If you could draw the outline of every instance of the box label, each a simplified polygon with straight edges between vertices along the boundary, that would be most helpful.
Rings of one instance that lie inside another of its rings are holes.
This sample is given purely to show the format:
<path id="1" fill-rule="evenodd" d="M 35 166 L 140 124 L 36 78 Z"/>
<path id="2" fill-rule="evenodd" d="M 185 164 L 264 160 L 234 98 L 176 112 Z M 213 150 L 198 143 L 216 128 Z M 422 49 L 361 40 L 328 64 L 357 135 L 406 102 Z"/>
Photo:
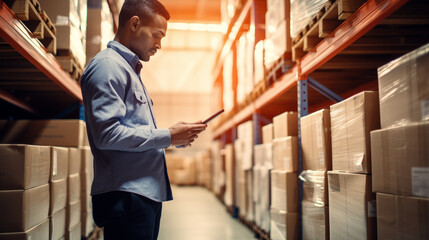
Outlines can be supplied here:
<path id="1" fill-rule="evenodd" d="M 421 109 L 422 119 L 420 120 L 424 121 L 428 121 L 429 119 L 429 99 L 426 99 L 421 101 Z"/>
<path id="2" fill-rule="evenodd" d="M 429 197 L 429 167 L 412 167 L 411 172 L 412 170 L 411 176 L 412 174 L 412 194 L 416 196 Z"/>
<path id="3" fill-rule="evenodd" d="M 57 174 L 57 163 L 58 165 L 57 160 L 57 153 L 55 150 L 53 153 L 53 176 L 56 176 Z"/>
<path id="4" fill-rule="evenodd" d="M 363 171 L 363 168 L 364 154 L 362 153 L 358 154 L 355 154 L 353 157 L 355 162 L 354 169 L 354 170 L 360 172 L 358 171 Z"/>

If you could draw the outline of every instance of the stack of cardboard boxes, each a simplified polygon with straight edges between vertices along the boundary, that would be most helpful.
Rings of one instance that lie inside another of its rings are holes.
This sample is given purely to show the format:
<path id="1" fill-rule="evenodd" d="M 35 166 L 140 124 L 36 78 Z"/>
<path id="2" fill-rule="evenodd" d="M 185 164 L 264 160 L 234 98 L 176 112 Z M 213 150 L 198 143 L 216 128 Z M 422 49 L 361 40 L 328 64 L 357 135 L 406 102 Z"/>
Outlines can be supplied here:
<path id="1" fill-rule="evenodd" d="M 253 198 L 254 202 L 255 218 L 255 224 L 264 231 L 268 233 L 270 228 L 270 206 L 271 202 L 270 200 L 271 190 L 270 173 L 271 173 L 273 157 L 272 156 L 273 148 L 272 144 L 273 134 L 273 124 L 269 124 L 262 127 L 262 144 L 254 145 L 254 156 L 255 164 L 253 168 L 254 186 L 254 191 Z"/>
<path id="2" fill-rule="evenodd" d="M 88 64 L 96 54 L 108 46 L 106 44 L 114 38 L 113 24 L 113 20 L 108 3 L 107 1 L 97 0 L 88 0 L 88 8 L 87 12 L 88 22 L 86 36 L 86 64 Z"/>
<path id="3" fill-rule="evenodd" d="M 92 202 L 90 197 L 92 181 L 94 176 L 93 169 L 93 157 L 90 149 L 87 145 L 80 148 L 81 159 L 80 174 L 80 186 L 81 194 L 80 192 L 81 202 L 81 236 L 89 236 L 94 229 L 95 224 L 94 224 L 92 212 Z"/>
<path id="4" fill-rule="evenodd" d="M 225 190 L 224 198 L 224 202 L 227 207 L 231 207 L 236 206 L 235 195 L 235 168 L 234 151 L 233 144 L 227 144 L 224 149 L 225 174 L 226 179 Z"/>
<path id="5" fill-rule="evenodd" d="M 220 141 L 213 141 L 211 144 L 210 152 L 211 152 L 212 159 L 213 173 L 212 178 L 213 190 L 214 194 L 223 199 L 224 192 L 225 188 L 225 176 L 224 165 L 221 153 L 222 145 Z"/>
<path id="6" fill-rule="evenodd" d="M 167 153 L 166 156 L 167 169 L 169 178 L 171 184 L 182 185 L 196 185 L 196 163 L 195 158 L 181 155 L 173 153 Z"/>
<path id="7" fill-rule="evenodd" d="M 380 123 L 378 97 L 378 92 L 362 92 L 343 101 L 331 106 L 332 152 L 332 167 L 333 171 L 328 173 L 329 177 L 329 201 L 330 223 L 330 237 L 334 239 L 347 239 L 352 237 L 362 239 L 376 239 L 376 212 L 375 195 L 372 191 L 371 162 L 371 154 L 370 133 L 372 130 L 379 129 Z"/>
<path id="8" fill-rule="evenodd" d="M 50 147 L 24 145 L 0 144 L 0 151 L 0 239 L 51 239 L 49 236 L 49 221 L 48 216 L 50 203 L 49 184 L 51 158 Z"/>
<path id="9" fill-rule="evenodd" d="M 409 53 L 379 68 L 378 73 L 379 78 L 381 130 L 371 132 L 373 183 L 373 191 L 377 193 L 377 226 L 379 239 L 428 239 L 429 235 L 429 177 L 429 85 L 428 77 L 429 73 L 428 67 L 429 63 L 429 44 Z"/>
<path id="10" fill-rule="evenodd" d="M 270 69 L 278 59 L 285 55 L 290 57 L 291 51 L 292 43 L 290 35 L 290 1 L 278 0 L 267 0 L 267 11 L 265 17 L 265 35 L 266 39 L 264 43 L 265 50 L 264 54 L 264 64 L 266 70 Z"/>
<path id="11" fill-rule="evenodd" d="M 85 175 L 88 186 L 92 181 L 92 175 L 80 174 L 84 151 L 91 156 L 86 135 L 85 122 L 78 120 L 19 120 L 17 121 L 0 121 L 0 127 L 3 134 L 0 142 L 14 144 L 1 145 L 1 169 L 5 171 L 0 180 L 0 186 L 5 185 L 5 189 L 22 189 L 13 191 L 17 201 L 6 201 L 2 206 L 6 209 L 13 209 L 10 216 L 8 214 L 4 215 L 5 219 L 19 219 L 15 216 L 21 215 L 19 221 L 24 224 L 19 227 L 15 226 L 0 230 L 4 232 L 14 232 L 20 236 L 32 236 L 32 234 L 41 234 L 43 226 L 37 226 L 37 231 L 31 228 L 42 222 L 42 217 L 47 220 L 47 233 L 49 239 L 79 239 L 88 235 L 81 235 L 81 198 L 89 199 L 89 191 L 81 195 L 81 178 Z M 92 169 L 88 164 L 84 162 L 85 168 Z M 7 194 L 2 200 L 10 200 Z M 89 225 L 93 226 L 92 217 Z M 38 144 L 36 145 L 22 145 L 24 144 Z M 24 214 L 15 214 L 20 211 Z M 46 206 L 46 218 L 44 215 Z"/>
<path id="12" fill-rule="evenodd" d="M 273 167 L 271 173 L 271 230 L 270 228 L 271 239 L 298 239 L 299 233 L 299 222 L 298 205 L 299 201 L 298 182 L 298 118 L 296 112 L 285 112 L 273 118 Z"/>
<path id="13" fill-rule="evenodd" d="M 254 136 L 253 121 L 248 121 L 241 124 L 237 126 L 237 138 L 234 144 L 235 148 L 236 164 L 236 189 L 237 203 L 239 210 L 239 215 L 243 218 L 250 222 L 254 221 L 253 189 L 253 169 L 254 161 L 253 157 L 254 143 Z"/>
<path id="14" fill-rule="evenodd" d="M 327 171 L 331 169 L 332 165 L 331 148 L 330 116 L 328 109 L 323 109 L 300 119 L 303 169 L 300 178 L 303 182 L 302 219 L 302 231 L 304 239 L 329 239 L 329 219 L 327 185 Z"/>
<path id="15" fill-rule="evenodd" d="M 50 226 L 50 239 L 59 239 L 64 236 L 68 233 L 69 227 L 67 223 L 67 218 L 69 217 L 68 210 L 68 199 L 69 195 L 68 186 L 69 186 L 68 181 L 69 153 L 69 149 L 64 147 L 51 147 L 51 155 L 50 178 L 50 208 L 49 212 Z"/>
<path id="16" fill-rule="evenodd" d="M 86 39 L 87 17 L 87 0 L 65 0 L 61 2 L 54 0 L 40 0 L 39 2 L 54 23 L 57 30 L 57 54 L 60 56 L 73 56 L 77 63 L 82 69 L 85 65 L 86 59 Z"/>

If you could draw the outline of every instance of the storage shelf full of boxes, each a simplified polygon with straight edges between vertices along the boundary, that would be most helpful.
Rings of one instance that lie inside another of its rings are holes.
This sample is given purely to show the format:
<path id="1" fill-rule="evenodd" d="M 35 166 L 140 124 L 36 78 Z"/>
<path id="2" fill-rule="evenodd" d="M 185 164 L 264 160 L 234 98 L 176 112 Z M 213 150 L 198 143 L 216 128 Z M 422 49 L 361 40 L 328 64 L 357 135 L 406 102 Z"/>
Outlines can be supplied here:
<path id="1" fill-rule="evenodd" d="M 0 238 L 27 239 L 98 239 L 103 232 L 95 226 L 92 217 L 92 209 L 89 193 L 93 176 L 92 169 L 92 156 L 87 139 L 85 121 L 79 120 L 82 98 L 79 81 L 87 60 L 100 51 L 107 41 L 113 38 L 114 27 L 111 9 L 114 4 L 118 10 L 120 2 L 116 1 L 88 0 L 71 1 L 30 0 L 0 0 L 0 99 L 0 105 L 2 109 L 0 124 L 0 193 L 1 197 Z"/>
<path id="2" fill-rule="evenodd" d="M 224 202 L 228 209 L 235 209 L 239 218 L 253 229 L 263 229 L 274 239 L 345 239 L 349 238 L 378 239 L 425 239 L 429 234 L 425 227 L 428 223 L 427 196 L 428 157 L 421 148 L 429 135 L 426 134 L 428 89 L 427 72 L 423 67 L 427 63 L 429 36 L 426 30 L 429 20 L 426 13 L 429 8 L 427 1 L 415 0 L 352 1 L 251 0 L 247 1 L 228 1 L 238 9 L 230 20 L 229 27 L 214 70 L 214 93 L 220 100 L 217 107 L 228 109 L 227 113 L 215 123 L 213 146 L 226 154 L 213 157 L 213 183 L 218 187 L 216 193 Z M 420 207 L 406 207 L 409 202 L 420 203 Z M 266 14 L 264 20 L 254 16 L 262 11 Z M 248 75 L 239 72 L 252 67 Z M 252 55 L 253 62 L 242 61 Z M 265 25 L 265 34 L 257 32 Z M 416 160 L 410 163 L 409 156 Z M 410 222 L 406 227 L 402 221 Z M 394 155 L 394 162 L 388 160 Z"/>

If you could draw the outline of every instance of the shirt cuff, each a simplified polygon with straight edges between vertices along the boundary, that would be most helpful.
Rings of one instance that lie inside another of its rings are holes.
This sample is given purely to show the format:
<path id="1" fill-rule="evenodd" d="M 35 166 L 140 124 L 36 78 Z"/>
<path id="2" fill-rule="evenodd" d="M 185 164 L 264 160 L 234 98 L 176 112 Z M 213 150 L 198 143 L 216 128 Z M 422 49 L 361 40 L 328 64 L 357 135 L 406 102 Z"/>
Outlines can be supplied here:
<path id="1" fill-rule="evenodd" d="M 153 130 L 156 131 L 156 136 L 155 143 L 157 147 L 162 148 L 166 148 L 170 146 L 171 144 L 171 134 L 169 130 L 167 129 L 157 129 Z"/>

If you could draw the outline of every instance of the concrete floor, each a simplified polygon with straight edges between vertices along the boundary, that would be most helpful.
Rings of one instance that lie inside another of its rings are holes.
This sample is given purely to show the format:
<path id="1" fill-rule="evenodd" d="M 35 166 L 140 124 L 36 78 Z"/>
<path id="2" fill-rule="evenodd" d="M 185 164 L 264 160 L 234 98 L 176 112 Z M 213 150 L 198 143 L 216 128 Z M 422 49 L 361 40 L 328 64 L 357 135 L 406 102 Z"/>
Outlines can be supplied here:
<path id="1" fill-rule="evenodd" d="M 188 187 L 172 186 L 174 200 L 163 204 L 163 211 L 161 221 L 160 231 L 158 240 L 202 240 L 249 240 L 256 239 L 251 231 L 237 220 L 232 218 L 226 210 L 224 205 L 210 192 L 206 189 L 201 187 Z"/>

